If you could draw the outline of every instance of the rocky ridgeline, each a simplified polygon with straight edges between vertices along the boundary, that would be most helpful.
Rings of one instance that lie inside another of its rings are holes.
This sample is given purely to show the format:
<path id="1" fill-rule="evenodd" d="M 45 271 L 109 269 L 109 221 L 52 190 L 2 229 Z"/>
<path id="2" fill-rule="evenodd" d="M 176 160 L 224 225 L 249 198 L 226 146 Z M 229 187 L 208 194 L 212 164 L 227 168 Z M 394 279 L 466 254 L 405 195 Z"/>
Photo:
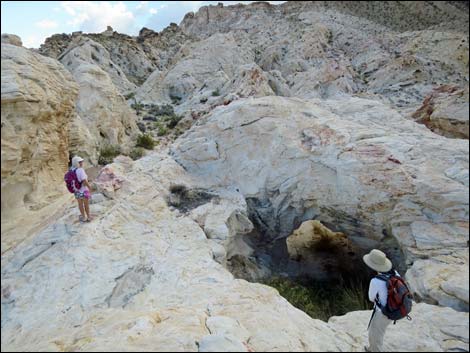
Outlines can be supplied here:
<path id="1" fill-rule="evenodd" d="M 355 311 L 323 323 L 294 308 L 272 288 L 233 277 L 257 280 L 271 272 L 257 261 L 253 238 L 268 243 L 286 238 L 291 262 L 308 257 L 308 275 L 328 275 L 327 268 L 335 268 L 334 257 L 317 257 L 309 251 L 317 230 L 344 248 L 345 255 L 360 259 L 356 251 L 388 246 L 389 254 L 403 268 L 416 300 L 412 322 L 399 322 L 388 331 L 384 344 L 387 350 L 468 351 L 469 264 L 468 15 L 468 2 L 315 2 L 205 6 L 159 33 L 144 27 L 136 38 L 108 30 L 97 34 L 76 32 L 51 36 L 38 51 L 23 48 L 19 36 L 2 34 L 2 350 L 122 350 L 211 351 L 361 351 L 366 342 L 369 311 Z M 140 130 L 162 140 L 159 149 L 136 161 L 122 156 L 101 170 L 94 183 L 97 190 L 91 207 L 96 219 L 88 224 L 78 224 L 76 202 L 65 191 L 62 179 L 70 155 L 78 153 L 94 166 L 103 145 L 119 146 L 124 153 L 133 147 Z"/>
<path id="2" fill-rule="evenodd" d="M 155 32 L 145 27 L 141 29 L 138 36 L 134 37 L 119 33 L 115 31 L 110 27 L 105 31 L 101 33 L 91 33 L 75 32 L 70 35 L 66 34 L 56 34 L 46 39 L 39 49 L 39 53 L 48 56 L 59 59 L 68 48 L 76 46 L 76 42 L 81 39 L 88 38 L 104 47 L 113 64 L 124 72 L 126 78 L 135 85 L 141 85 L 149 75 L 157 69 L 161 70 L 168 66 L 172 58 L 184 42 L 190 38 L 175 24 L 173 23 L 161 32 Z M 102 55 L 99 51 L 95 56 L 94 60 L 99 61 Z"/>

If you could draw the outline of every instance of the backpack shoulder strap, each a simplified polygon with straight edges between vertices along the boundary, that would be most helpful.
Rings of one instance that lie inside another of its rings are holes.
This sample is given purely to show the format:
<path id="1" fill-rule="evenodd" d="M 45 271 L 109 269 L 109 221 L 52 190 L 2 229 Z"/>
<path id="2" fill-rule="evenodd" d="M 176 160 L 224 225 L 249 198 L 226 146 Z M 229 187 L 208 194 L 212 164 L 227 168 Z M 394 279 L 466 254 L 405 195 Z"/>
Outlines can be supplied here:
<path id="1" fill-rule="evenodd" d="M 375 278 L 376 278 L 383 281 L 388 282 L 388 280 L 389 280 L 391 276 L 386 274 L 379 274 L 374 277 Z"/>

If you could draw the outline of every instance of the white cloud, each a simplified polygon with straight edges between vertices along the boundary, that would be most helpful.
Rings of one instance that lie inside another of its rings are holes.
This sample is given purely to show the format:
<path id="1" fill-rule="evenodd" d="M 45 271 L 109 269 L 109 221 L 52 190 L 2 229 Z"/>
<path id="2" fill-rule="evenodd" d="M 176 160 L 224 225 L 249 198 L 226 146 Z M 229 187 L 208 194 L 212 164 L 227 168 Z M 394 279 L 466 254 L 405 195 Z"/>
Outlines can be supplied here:
<path id="1" fill-rule="evenodd" d="M 157 10 L 153 8 L 150 8 L 149 12 L 151 13 L 149 14 L 153 14 L 152 15 L 157 13 Z"/>
<path id="2" fill-rule="evenodd" d="M 138 5 L 136 7 L 137 11 L 138 10 L 142 9 L 146 7 L 148 3 L 148 1 L 140 1 Z"/>
<path id="3" fill-rule="evenodd" d="M 45 19 L 35 23 L 36 26 L 43 29 L 52 29 L 58 27 L 58 23 L 57 22 L 52 20 Z"/>
<path id="4" fill-rule="evenodd" d="M 126 5 L 122 1 L 115 4 L 105 1 L 101 2 L 89 1 L 63 1 L 61 4 L 63 8 L 69 15 L 74 17 L 67 23 L 74 26 L 78 29 L 90 32 L 100 32 L 105 30 L 108 25 L 113 27 L 117 31 L 126 33 L 130 31 L 134 24 L 135 18 L 133 13 L 127 9 Z"/>
<path id="5" fill-rule="evenodd" d="M 20 39 L 22 39 L 23 46 L 27 48 L 39 48 L 40 44 L 44 43 L 43 42 L 43 40 L 42 36 L 36 35 L 30 35 Z"/>

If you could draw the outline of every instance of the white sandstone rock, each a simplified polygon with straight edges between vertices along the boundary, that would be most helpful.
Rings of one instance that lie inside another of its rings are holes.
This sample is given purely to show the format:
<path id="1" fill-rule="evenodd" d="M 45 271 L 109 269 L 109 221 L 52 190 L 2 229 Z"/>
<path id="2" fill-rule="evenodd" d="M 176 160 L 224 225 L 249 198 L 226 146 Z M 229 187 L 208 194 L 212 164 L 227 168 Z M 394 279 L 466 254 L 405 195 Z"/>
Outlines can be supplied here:
<path id="1" fill-rule="evenodd" d="M 19 236 L 19 241 L 29 232 L 24 229 L 16 228 L 33 221 L 32 211 L 39 210 L 51 204 L 61 195 L 67 193 L 63 180 L 69 158 L 69 152 L 67 126 L 74 115 L 74 108 L 79 88 L 69 73 L 58 60 L 44 57 L 20 46 L 8 44 L 2 41 L 1 73 L 2 89 L 1 98 L 2 136 L 1 140 L 2 200 L 2 250 L 6 244 L 7 232 L 13 236 Z"/>

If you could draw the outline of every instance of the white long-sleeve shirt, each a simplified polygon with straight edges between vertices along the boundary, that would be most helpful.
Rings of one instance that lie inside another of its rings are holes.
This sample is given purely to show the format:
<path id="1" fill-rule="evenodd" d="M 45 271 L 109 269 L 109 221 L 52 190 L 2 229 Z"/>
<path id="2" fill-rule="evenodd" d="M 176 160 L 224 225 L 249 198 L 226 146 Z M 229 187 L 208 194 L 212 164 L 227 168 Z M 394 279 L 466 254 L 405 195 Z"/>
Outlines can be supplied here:
<path id="1" fill-rule="evenodd" d="M 387 303 L 388 294 L 387 287 L 387 282 L 384 281 L 374 277 L 371 281 L 370 283 L 368 295 L 370 301 L 375 303 L 375 300 L 377 293 L 379 297 L 379 302 L 381 306 L 385 306 Z"/>

